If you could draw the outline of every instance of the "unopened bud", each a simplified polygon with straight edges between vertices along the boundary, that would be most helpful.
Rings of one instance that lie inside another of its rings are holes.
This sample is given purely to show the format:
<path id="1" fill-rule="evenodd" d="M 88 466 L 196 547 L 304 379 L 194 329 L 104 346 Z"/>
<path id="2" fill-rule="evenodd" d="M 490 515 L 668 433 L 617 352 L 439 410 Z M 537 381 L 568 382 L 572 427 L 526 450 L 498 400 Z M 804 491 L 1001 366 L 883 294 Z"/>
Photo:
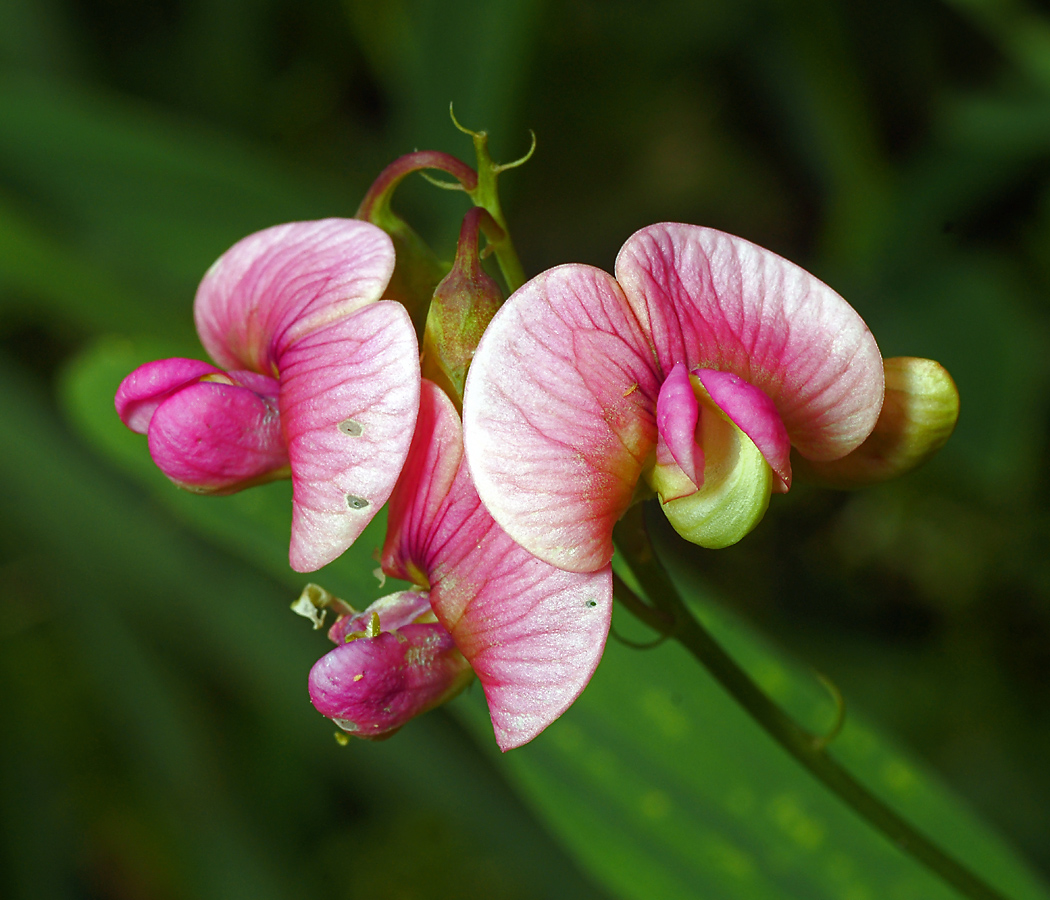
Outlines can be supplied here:
<path id="1" fill-rule="evenodd" d="M 798 473 L 813 481 L 835 488 L 854 488 L 891 479 L 912 470 L 925 462 L 944 445 L 953 431 L 959 414 L 959 393 L 949 373 L 938 363 L 932 360 L 909 357 L 897 357 L 884 360 L 885 380 L 885 397 L 881 412 L 873 431 L 861 445 L 841 459 L 824 462 L 813 462 L 793 453 L 792 464 Z"/>
<path id="2" fill-rule="evenodd" d="M 491 240 L 504 233 L 484 209 L 475 206 L 465 216 L 461 230 L 455 261 L 451 270 L 436 288 L 429 310 L 424 334 L 422 368 L 423 375 L 438 384 L 461 411 L 464 386 L 470 363 L 483 333 L 504 300 L 496 281 L 487 274 L 481 264 L 479 244 L 482 228 Z"/>

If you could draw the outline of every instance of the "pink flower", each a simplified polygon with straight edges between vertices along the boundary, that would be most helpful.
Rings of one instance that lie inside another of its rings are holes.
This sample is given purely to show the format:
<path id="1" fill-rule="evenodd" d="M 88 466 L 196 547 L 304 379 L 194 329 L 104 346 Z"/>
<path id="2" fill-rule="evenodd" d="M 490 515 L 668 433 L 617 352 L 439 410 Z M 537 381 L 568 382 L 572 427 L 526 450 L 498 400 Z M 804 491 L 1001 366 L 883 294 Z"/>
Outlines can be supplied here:
<path id="1" fill-rule="evenodd" d="M 611 561 L 613 525 L 636 498 L 654 490 L 674 527 L 694 543 L 717 548 L 737 541 L 762 518 L 772 491 L 787 491 L 791 482 L 791 448 L 809 460 L 824 462 L 846 456 L 863 442 L 878 421 L 884 391 L 883 362 L 874 339 L 859 315 L 835 292 L 797 266 L 745 240 L 706 228 L 681 224 L 657 224 L 635 233 L 619 251 L 614 277 L 586 265 L 565 265 L 540 274 L 514 294 L 492 321 L 472 361 L 464 403 L 466 454 L 479 494 L 498 524 L 533 554 L 552 564 L 574 572 L 599 571 Z"/>
<path id="2" fill-rule="evenodd" d="M 385 614 L 376 606 L 362 614 L 380 613 L 375 637 L 358 638 L 331 651 L 311 671 L 311 695 L 318 709 L 356 734 L 377 734 L 395 727 L 459 689 L 461 673 L 449 651 L 447 636 L 477 674 L 488 702 L 497 742 L 504 751 L 528 742 L 566 710 L 587 684 L 600 659 L 610 624 L 612 597 L 611 570 L 587 574 L 565 572 L 531 556 L 498 527 L 479 500 L 463 459 L 462 430 L 453 404 L 439 388 L 424 379 L 415 437 L 401 476 L 391 498 L 388 533 L 381 560 L 385 573 L 410 581 L 427 597 L 437 623 L 427 624 L 425 615 L 404 617 L 404 604 L 399 601 L 397 613 Z M 362 714 L 347 728 L 348 710 Z M 373 703 L 375 689 L 387 699 Z M 381 648 L 372 646 L 381 637 L 387 644 Z"/>
<path id="3" fill-rule="evenodd" d="M 404 591 L 380 599 L 363 612 L 340 616 L 328 633 L 337 646 L 314 665 L 309 675 L 309 692 L 314 706 L 348 733 L 371 740 L 388 738 L 409 720 L 453 698 L 474 675 L 446 629 L 436 621 L 426 592 Z"/>
<path id="4" fill-rule="evenodd" d="M 418 345 L 410 319 L 401 304 L 381 300 L 394 267 L 392 241 L 379 228 L 356 220 L 329 219 L 280 225 L 249 236 L 232 247 L 208 270 L 196 294 L 195 321 L 203 346 L 222 369 L 194 360 L 168 359 L 141 366 L 122 382 L 115 398 L 118 413 L 129 428 L 148 435 L 151 455 L 161 470 L 180 486 L 206 493 L 226 493 L 278 477 L 292 477 L 293 509 L 290 562 L 297 571 L 311 571 L 335 559 L 352 543 L 390 495 L 409 448 L 419 401 Z"/>

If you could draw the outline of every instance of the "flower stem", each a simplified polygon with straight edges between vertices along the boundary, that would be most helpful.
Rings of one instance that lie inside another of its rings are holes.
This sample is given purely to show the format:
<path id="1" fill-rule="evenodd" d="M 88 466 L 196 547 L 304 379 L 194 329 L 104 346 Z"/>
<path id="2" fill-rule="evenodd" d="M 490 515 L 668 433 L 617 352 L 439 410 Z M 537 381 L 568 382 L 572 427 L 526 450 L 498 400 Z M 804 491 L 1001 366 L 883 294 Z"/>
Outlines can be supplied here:
<path id="1" fill-rule="evenodd" d="M 394 192 L 399 184 L 410 174 L 427 170 L 443 171 L 457 179 L 453 184 L 468 193 L 478 190 L 478 175 L 471 167 L 449 154 L 437 151 L 416 151 L 400 157 L 386 167 L 376 179 L 363 199 L 355 215 L 356 218 L 382 225 L 391 217 L 390 204 Z"/>
<path id="2" fill-rule="evenodd" d="M 485 132 L 472 133 L 478 165 L 478 184 L 475 190 L 468 192 L 476 205 L 485 208 L 503 232 L 502 237 L 490 243 L 507 286 L 508 294 L 515 291 L 524 284 L 526 280 L 522 265 L 512 242 L 508 225 L 501 206 L 496 185 L 498 175 L 507 167 L 495 164 L 492 160 L 487 147 L 487 136 Z"/>
<path id="3" fill-rule="evenodd" d="M 757 724 L 822 783 L 889 840 L 971 900 L 1006 900 L 1005 896 L 944 851 L 862 785 L 828 753 L 826 739 L 807 732 L 767 696 L 719 644 L 692 613 L 656 557 L 646 531 L 641 504 L 636 504 L 616 527 L 616 544 L 653 606 L 648 605 L 615 575 L 615 596 L 651 627 L 672 637 L 688 650 L 749 714 Z"/>
<path id="4" fill-rule="evenodd" d="M 521 287 L 526 281 L 522 265 L 511 240 L 509 228 L 500 203 L 497 187 L 497 177 L 503 172 L 521 165 L 530 158 L 535 149 L 535 135 L 529 152 L 521 159 L 505 164 L 496 164 L 492 159 L 488 149 L 488 134 L 484 131 L 476 132 L 462 126 L 456 118 L 450 104 L 450 115 L 456 128 L 472 138 L 477 161 L 477 185 L 466 190 L 475 205 L 484 208 L 503 232 L 502 237 L 490 241 L 490 245 L 505 280 L 509 294 Z"/>

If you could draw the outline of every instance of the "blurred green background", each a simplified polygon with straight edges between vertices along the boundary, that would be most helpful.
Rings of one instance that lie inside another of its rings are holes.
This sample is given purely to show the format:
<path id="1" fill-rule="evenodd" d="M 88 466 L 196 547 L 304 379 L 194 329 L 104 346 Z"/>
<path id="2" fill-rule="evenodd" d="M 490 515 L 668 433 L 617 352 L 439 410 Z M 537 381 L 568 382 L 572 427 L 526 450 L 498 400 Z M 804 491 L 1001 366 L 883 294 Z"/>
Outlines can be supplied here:
<path id="1" fill-rule="evenodd" d="M 180 494 L 150 467 L 144 440 L 123 430 L 111 408 L 112 389 L 134 365 L 159 355 L 201 355 L 190 319 L 194 287 L 209 264 L 240 236 L 283 220 L 352 214 L 371 180 L 393 157 L 415 149 L 444 149 L 470 161 L 469 141 L 448 123 L 449 101 L 465 126 L 488 129 L 497 160 L 519 157 L 536 131 L 535 158 L 502 179 L 505 207 L 527 272 L 574 260 L 610 268 L 621 241 L 645 223 L 677 219 L 732 231 L 800 262 L 847 297 L 870 323 L 885 354 L 936 357 L 955 375 L 964 401 L 957 434 L 935 462 L 896 483 L 851 496 L 795 487 L 740 546 L 710 554 L 661 535 L 663 548 L 706 617 L 772 693 L 815 729 L 831 720 L 830 704 L 799 660 L 834 679 L 851 709 L 840 752 L 857 773 L 1014 896 L 1046 897 L 1018 861 L 970 817 L 974 811 L 1038 870 L 1050 873 L 1050 328 L 1050 13 L 1022 0 L 196 0 L 3 0 L 0 18 L 0 891 L 7 898 L 608 897 L 923 899 L 949 895 L 785 761 L 696 668 L 671 648 L 632 651 L 615 639 L 585 698 L 533 745 L 502 758 L 495 752 L 478 689 L 384 743 L 340 746 L 307 701 L 305 675 L 326 641 L 286 609 L 305 580 L 286 567 L 288 490 L 280 484 L 217 500 Z M 398 193 L 399 208 L 448 256 L 465 201 L 417 180 Z M 360 606 L 378 594 L 370 552 L 382 537 L 379 525 L 318 580 Z M 616 634 L 645 640 L 645 629 L 617 615 Z"/>

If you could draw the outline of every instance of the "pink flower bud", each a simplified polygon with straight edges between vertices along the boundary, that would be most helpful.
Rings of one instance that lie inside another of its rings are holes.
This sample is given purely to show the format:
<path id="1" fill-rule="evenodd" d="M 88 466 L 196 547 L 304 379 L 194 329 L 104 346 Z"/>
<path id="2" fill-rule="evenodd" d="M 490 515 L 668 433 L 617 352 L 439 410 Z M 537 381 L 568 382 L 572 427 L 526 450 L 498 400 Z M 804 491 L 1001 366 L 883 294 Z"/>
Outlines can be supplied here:
<path id="1" fill-rule="evenodd" d="M 367 739 L 382 739 L 390 736 L 411 719 L 451 699 L 471 680 L 473 673 L 448 632 L 437 622 L 399 624 L 390 630 L 370 630 L 349 632 L 340 643 L 313 666 L 309 676 L 309 691 L 313 705 L 346 732 Z M 371 622 L 376 609 L 389 598 L 383 598 L 358 617 Z M 415 594 L 425 607 L 425 614 L 433 619 L 425 594 Z M 376 619 L 382 623 L 381 612 Z"/>

